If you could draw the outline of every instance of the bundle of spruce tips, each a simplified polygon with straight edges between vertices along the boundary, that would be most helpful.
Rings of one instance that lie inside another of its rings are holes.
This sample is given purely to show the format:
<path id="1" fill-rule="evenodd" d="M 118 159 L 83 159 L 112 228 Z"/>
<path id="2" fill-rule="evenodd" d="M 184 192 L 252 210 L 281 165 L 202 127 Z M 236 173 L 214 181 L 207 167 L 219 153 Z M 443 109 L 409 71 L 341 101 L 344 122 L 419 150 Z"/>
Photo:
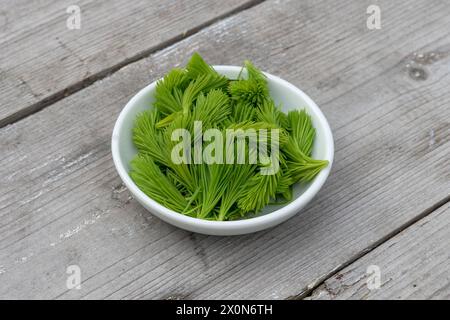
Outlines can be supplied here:
<path id="1" fill-rule="evenodd" d="M 131 162 L 130 176 L 137 186 L 152 199 L 178 213 L 202 219 L 223 221 L 254 217 L 267 205 L 291 202 L 293 196 L 292 184 L 310 181 L 329 163 L 325 160 L 318 160 L 311 157 L 315 133 L 311 118 L 305 110 L 296 110 L 283 113 L 270 96 L 266 76 L 247 60 L 237 79 L 229 79 L 217 72 L 196 52 L 184 68 L 174 68 L 156 83 L 153 107 L 139 114 L 136 119 L 133 131 L 133 140 L 138 152 Z"/>

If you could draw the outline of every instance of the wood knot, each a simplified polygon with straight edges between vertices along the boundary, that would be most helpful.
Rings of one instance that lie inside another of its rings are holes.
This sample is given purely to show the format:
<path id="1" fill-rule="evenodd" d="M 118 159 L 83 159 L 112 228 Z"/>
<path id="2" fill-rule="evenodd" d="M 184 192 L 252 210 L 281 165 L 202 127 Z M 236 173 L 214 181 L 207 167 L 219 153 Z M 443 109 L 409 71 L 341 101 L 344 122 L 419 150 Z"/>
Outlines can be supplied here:
<path id="1" fill-rule="evenodd" d="M 428 78 L 428 74 L 427 73 L 423 68 L 417 67 L 412 67 L 408 68 L 408 73 L 411 79 L 415 80 L 420 81 L 426 80 Z"/>

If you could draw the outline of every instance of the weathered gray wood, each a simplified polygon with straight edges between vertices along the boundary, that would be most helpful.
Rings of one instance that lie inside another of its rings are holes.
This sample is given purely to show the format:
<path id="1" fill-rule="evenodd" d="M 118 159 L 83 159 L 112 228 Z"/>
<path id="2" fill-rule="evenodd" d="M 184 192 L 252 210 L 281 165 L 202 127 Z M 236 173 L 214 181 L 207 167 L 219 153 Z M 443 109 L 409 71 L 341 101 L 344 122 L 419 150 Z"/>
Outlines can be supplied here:
<path id="1" fill-rule="evenodd" d="M 304 294 L 356 256 L 371 248 L 448 196 L 450 187 L 449 164 L 450 92 L 449 49 L 446 42 L 450 21 L 449 7 L 441 1 L 379 1 L 386 13 L 382 30 L 370 31 L 365 29 L 365 5 L 349 1 L 339 3 L 327 1 L 270 1 L 220 22 L 177 44 L 130 65 L 114 74 L 28 118 L 0 130 L 0 181 L 0 263 L 2 267 L 0 297 L 49 298 L 285 298 Z M 287 79 L 306 91 L 321 106 L 333 128 L 336 145 L 336 160 L 330 178 L 313 203 L 303 212 L 276 228 L 252 235 L 224 238 L 196 235 L 172 227 L 153 217 L 132 199 L 121 184 L 111 162 L 109 141 L 114 122 L 121 108 L 134 93 L 175 65 L 185 62 L 194 50 L 199 50 L 207 60 L 216 64 L 239 64 L 244 59 L 250 59 L 267 71 Z M 66 267 L 72 264 L 81 266 L 83 280 L 81 290 L 66 290 Z M 418 78 L 410 71 L 412 66 L 428 76 Z"/>
<path id="2" fill-rule="evenodd" d="M 442 207 L 363 257 L 328 280 L 316 290 L 309 299 L 441 299 L 450 300 L 450 204 L 448 203 Z M 378 290 L 374 285 L 375 274 L 369 266 L 378 266 L 380 273 L 380 281 L 381 285 Z"/>
<path id="3" fill-rule="evenodd" d="M 76 2 L 69 0 L 60 1 L 50 0 L 38 1 L 18 0 L 16 1 L 3 1 L 0 10 L 0 126 L 10 122 L 40 108 L 47 102 L 64 96 L 65 90 L 69 92 L 81 87 L 133 60 L 143 56 L 189 34 L 219 18 L 260 2 L 259 0 L 202 1 L 198 0 L 167 0 L 163 1 L 151 0 L 129 1 L 125 0 L 103 1 L 82 0 Z M 65 21 L 71 16 L 65 11 L 69 6 L 77 4 L 81 11 L 81 29 L 69 30 Z"/>

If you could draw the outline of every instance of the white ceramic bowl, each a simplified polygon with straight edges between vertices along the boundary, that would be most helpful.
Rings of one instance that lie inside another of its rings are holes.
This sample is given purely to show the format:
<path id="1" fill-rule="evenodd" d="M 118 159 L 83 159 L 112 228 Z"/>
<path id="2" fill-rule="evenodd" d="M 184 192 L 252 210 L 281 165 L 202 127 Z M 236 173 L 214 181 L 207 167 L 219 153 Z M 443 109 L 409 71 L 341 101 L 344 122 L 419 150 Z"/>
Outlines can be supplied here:
<path id="1" fill-rule="evenodd" d="M 173 225 L 190 231 L 212 235 L 233 235 L 244 234 L 259 231 L 277 225 L 300 212 L 317 193 L 326 180 L 331 168 L 334 152 L 333 138 L 328 122 L 319 108 L 307 95 L 295 86 L 280 78 L 266 73 L 271 96 L 277 104 L 281 104 L 284 112 L 292 109 L 305 108 L 312 118 L 316 131 L 316 136 L 313 148 L 313 157 L 319 159 L 325 159 L 329 161 L 329 165 L 318 174 L 313 181 L 306 184 L 296 184 L 293 189 L 294 194 L 293 199 L 290 203 L 283 205 L 268 205 L 257 217 L 233 221 L 208 221 L 183 215 L 165 207 L 153 200 L 141 191 L 132 180 L 128 173 L 130 169 L 129 164 L 131 160 L 137 153 L 132 141 L 132 130 L 137 114 L 152 107 L 156 81 L 141 90 L 128 102 L 116 121 L 112 136 L 112 155 L 115 166 L 122 180 L 133 196 L 148 210 L 161 219 Z M 231 79 L 236 79 L 242 68 L 237 66 L 214 66 L 215 70 Z"/>

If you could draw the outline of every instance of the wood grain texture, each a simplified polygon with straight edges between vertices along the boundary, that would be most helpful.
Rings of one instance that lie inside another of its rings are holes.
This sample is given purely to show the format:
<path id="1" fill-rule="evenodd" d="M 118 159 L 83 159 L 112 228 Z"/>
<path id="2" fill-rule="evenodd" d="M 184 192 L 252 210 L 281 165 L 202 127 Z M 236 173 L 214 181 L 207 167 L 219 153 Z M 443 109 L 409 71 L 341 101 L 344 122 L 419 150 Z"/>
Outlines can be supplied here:
<path id="1" fill-rule="evenodd" d="M 442 207 L 374 250 L 353 264 L 329 279 L 314 292 L 309 299 L 435 299 L 450 300 L 450 204 L 448 203 Z M 372 265 L 378 266 L 380 273 L 381 287 L 377 289 L 371 286 L 372 290 L 368 289 L 367 283 L 374 279 L 374 275 L 370 268 L 368 273 L 367 268 Z"/>
<path id="2" fill-rule="evenodd" d="M 82 0 L 78 1 L 66 0 L 60 1 L 50 0 L 32 1 L 21 0 L 17 1 L 3 1 L 0 8 L 0 126 L 10 122 L 40 108 L 50 101 L 58 99 L 131 61 L 135 60 L 188 35 L 219 18 L 259 2 L 258 0 L 203 1 L 199 0 L 168 0 L 162 1 L 150 0 L 126 1 L 122 0 L 102 1 Z M 69 30 L 65 21 L 71 16 L 65 11 L 71 5 L 78 5 L 81 11 L 81 29 Z"/>
<path id="3" fill-rule="evenodd" d="M 446 31 L 450 26 L 450 8 L 439 1 L 380 1 L 385 13 L 382 30 L 370 31 L 365 28 L 365 11 L 368 4 L 348 0 L 337 2 L 325 1 L 269 1 L 211 26 L 191 37 L 136 63 L 130 64 L 114 74 L 28 118 L 0 130 L 0 173 L 1 179 L 0 208 L 0 297 L 23 298 L 282 298 L 304 295 L 342 266 L 378 244 L 419 216 L 435 204 L 449 197 L 450 183 L 449 163 L 450 95 L 450 48 Z M 132 199 L 115 172 L 110 155 L 110 137 L 115 119 L 127 100 L 141 88 L 173 67 L 184 63 L 196 49 L 213 64 L 240 64 L 245 59 L 250 59 L 264 70 L 287 79 L 307 92 L 320 106 L 332 126 L 336 146 L 335 163 L 329 180 L 314 201 L 301 213 L 276 228 L 250 235 L 234 237 L 216 237 L 197 235 L 174 228 L 153 217 Z M 80 265 L 82 272 L 82 290 L 66 290 L 66 267 L 72 264 Z"/>

